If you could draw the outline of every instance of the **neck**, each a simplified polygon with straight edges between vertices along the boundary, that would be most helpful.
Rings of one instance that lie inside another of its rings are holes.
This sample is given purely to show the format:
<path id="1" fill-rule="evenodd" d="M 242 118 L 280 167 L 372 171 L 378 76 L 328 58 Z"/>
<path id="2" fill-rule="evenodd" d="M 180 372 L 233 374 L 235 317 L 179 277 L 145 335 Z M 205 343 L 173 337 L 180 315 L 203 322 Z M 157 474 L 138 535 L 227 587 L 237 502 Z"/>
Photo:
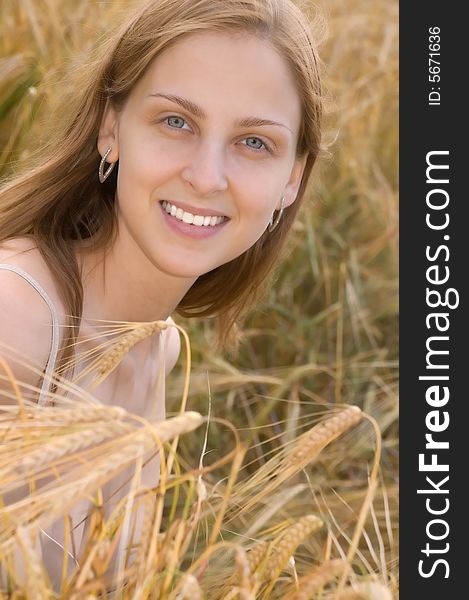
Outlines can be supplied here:
<path id="1" fill-rule="evenodd" d="M 174 311 L 179 303 L 197 278 L 177 277 L 162 271 L 152 263 L 130 237 L 118 232 L 115 242 L 109 249 L 94 250 L 81 246 L 77 251 L 78 264 L 81 269 L 84 293 L 83 320 L 99 320 L 144 322 L 167 319 Z"/>

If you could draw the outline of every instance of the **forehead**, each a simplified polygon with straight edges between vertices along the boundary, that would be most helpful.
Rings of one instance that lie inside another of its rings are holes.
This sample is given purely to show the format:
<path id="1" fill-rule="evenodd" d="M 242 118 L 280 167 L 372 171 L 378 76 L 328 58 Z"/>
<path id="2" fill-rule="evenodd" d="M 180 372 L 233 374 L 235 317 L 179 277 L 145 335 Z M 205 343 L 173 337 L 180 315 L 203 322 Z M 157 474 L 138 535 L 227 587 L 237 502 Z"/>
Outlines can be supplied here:
<path id="1" fill-rule="evenodd" d="M 197 32 L 186 35 L 155 58 L 131 95 L 141 98 L 158 92 L 170 93 L 189 99 L 208 111 L 215 109 L 227 116 L 239 117 L 241 113 L 256 114 L 260 117 L 284 120 L 294 130 L 298 128 L 301 115 L 301 103 L 291 68 L 286 61 L 268 41 L 248 33 Z"/>

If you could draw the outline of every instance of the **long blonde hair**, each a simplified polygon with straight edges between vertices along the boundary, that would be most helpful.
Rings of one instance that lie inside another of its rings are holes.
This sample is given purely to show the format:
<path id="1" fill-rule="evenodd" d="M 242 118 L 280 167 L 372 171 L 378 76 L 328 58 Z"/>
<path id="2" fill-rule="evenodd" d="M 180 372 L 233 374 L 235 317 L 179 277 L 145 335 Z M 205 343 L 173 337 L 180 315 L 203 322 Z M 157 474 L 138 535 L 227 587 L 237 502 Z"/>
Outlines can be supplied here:
<path id="1" fill-rule="evenodd" d="M 291 67 L 302 104 L 302 121 L 297 147 L 297 156 L 307 156 L 306 165 L 296 201 L 285 209 L 280 223 L 271 234 L 267 230 L 254 245 L 239 257 L 199 277 L 180 302 L 175 312 L 185 317 L 212 316 L 217 318 L 218 347 L 236 348 L 236 321 L 261 295 L 301 204 L 310 174 L 321 148 L 322 99 L 319 60 L 311 24 L 305 14 L 290 0 L 150 0 L 105 42 L 101 42 L 83 72 L 79 87 L 75 86 L 73 98 L 64 98 L 61 120 L 52 141 L 35 153 L 26 170 L 5 182 L 0 190 L 0 241 L 31 234 L 56 281 L 73 327 L 69 327 L 62 343 L 61 364 L 72 354 L 71 345 L 76 337 L 83 307 L 83 288 L 73 244 L 93 236 L 94 248 L 106 248 L 111 244 L 116 231 L 115 193 L 118 167 L 104 184 L 98 183 L 97 170 L 100 157 L 97 150 L 97 136 L 107 99 L 119 110 L 154 58 L 183 36 L 196 31 L 246 31 L 269 41 Z"/>

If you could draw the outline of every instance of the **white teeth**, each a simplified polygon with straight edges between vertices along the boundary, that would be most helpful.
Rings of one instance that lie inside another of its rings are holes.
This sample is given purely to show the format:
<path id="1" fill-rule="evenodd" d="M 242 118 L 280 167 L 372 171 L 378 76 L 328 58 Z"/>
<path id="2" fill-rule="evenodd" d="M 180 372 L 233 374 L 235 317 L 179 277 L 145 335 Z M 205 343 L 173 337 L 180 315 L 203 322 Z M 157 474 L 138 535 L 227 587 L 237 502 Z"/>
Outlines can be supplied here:
<path id="1" fill-rule="evenodd" d="M 186 223 L 198 226 L 214 226 L 221 223 L 226 219 L 222 216 L 213 216 L 193 215 L 193 214 L 175 206 L 166 201 L 162 201 L 162 205 L 165 211 L 172 216 Z"/>

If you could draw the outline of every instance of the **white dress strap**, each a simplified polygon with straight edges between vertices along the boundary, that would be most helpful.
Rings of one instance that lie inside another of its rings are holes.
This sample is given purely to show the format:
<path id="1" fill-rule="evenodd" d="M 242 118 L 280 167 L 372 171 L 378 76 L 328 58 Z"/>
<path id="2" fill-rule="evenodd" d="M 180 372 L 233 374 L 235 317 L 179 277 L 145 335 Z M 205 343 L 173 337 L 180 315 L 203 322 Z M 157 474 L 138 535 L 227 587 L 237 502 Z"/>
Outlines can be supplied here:
<path id="1" fill-rule="evenodd" d="M 16 273 L 29 283 L 40 295 L 47 305 L 50 311 L 52 319 L 52 330 L 51 347 L 48 361 L 46 367 L 38 403 L 40 405 L 46 405 L 48 394 L 50 390 L 52 374 L 56 363 L 60 338 L 58 313 L 56 308 L 48 295 L 42 286 L 28 273 L 16 265 L 12 265 L 7 263 L 0 263 L 0 269 L 8 270 Z"/>

